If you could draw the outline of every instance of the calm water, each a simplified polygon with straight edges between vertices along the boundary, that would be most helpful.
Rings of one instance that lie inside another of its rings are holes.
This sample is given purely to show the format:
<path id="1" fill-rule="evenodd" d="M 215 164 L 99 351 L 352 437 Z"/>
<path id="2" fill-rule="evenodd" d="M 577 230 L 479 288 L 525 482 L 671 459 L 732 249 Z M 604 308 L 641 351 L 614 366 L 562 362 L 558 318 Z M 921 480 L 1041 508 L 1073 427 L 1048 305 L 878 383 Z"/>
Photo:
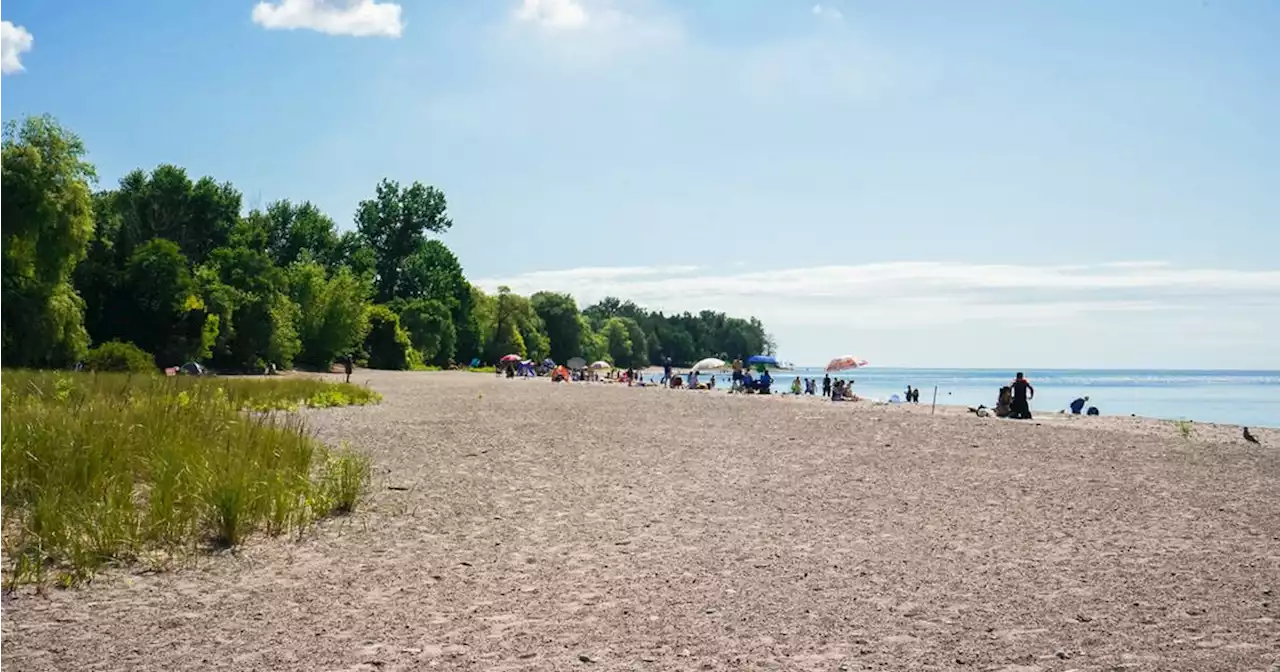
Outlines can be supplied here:
<path id="1" fill-rule="evenodd" d="M 1032 412 L 1055 413 L 1066 408 L 1073 399 L 1086 394 L 1104 415 L 1129 415 L 1255 426 L 1280 427 L 1280 371 L 1096 370 L 1063 370 L 1025 370 L 1036 390 Z M 936 384 L 939 404 L 975 406 L 979 404 L 994 405 L 999 387 L 1011 381 L 1015 372 L 1011 370 L 968 369 L 909 369 L 879 368 L 873 366 L 832 376 L 855 380 L 855 392 L 864 398 L 885 399 L 896 393 L 901 395 L 907 385 L 921 388 L 921 405 L 930 404 Z M 800 368 L 776 373 L 774 391 L 787 391 L 795 376 L 821 380 L 824 372 L 819 368 Z M 727 384 L 727 374 L 720 377 Z"/>

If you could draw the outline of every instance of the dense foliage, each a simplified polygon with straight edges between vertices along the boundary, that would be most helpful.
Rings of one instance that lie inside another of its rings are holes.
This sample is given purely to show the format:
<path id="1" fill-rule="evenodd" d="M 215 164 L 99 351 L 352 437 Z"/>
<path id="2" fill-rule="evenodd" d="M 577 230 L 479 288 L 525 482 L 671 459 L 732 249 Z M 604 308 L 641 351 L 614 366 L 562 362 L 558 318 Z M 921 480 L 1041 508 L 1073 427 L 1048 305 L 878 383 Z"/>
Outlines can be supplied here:
<path id="1" fill-rule="evenodd" d="M 434 187 L 383 180 L 357 208 L 353 230 L 343 231 L 313 204 L 278 201 L 243 214 L 241 192 L 208 176 L 195 181 L 173 164 L 127 174 L 114 189 L 93 193 L 95 174 L 80 139 L 47 116 L 6 124 L 3 145 L 3 365 L 9 367 L 65 367 L 84 360 L 90 344 L 130 343 L 153 356 L 153 365 L 168 368 L 194 359 L 229 371 L 260 370 L 268 364 L 325 368 L 348 353 L 369 366 L 395 368 L 495 361 L 510 353 L 534 359 L 606 359 L 619 366 L 641 366 L 670 357 L 679 366 L 707 356 L 740 357 L 774 350 L 762 324 L 709 311 L 668 316 L 613 297 L 581 310 L 571 296 L 546 291 L 523 297 L 504 287 L 489 295 L 467 282 L 457 257 L 436 237 L 453 228 L 444 194 Z"/>

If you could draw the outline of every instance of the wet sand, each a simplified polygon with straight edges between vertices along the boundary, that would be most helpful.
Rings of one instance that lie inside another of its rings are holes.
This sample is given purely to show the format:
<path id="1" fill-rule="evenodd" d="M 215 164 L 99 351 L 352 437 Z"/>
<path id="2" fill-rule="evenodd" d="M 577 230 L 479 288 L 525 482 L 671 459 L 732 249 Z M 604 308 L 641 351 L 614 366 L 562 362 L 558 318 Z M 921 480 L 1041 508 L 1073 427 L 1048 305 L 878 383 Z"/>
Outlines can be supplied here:
<path id="1" fill-rule="evenodd" d="M 300 540 L 255 537 L 238 553 L 203 557 L 194 565 L 159 574 L 109 570 L 84 589 L 5 597 L 3 650 L 5 670 L 775 669 L 780 670 L 1271 670 L 1280 652 L 1280 431 L 1258 430 L 1263 447 L 1246 444 L 1235 427 L 1200 425 L 1185 439 L 1172 423 L 1130 418 L 1044 418 L 1031 423 L 977 418 L 960 409 L 907 408 L 585 384 L 562 385 L 465 373 L 359 373 L 352 380 L 369 383 L 387 397 L 381 406 L 307 412 L 320 437 L 368 451 L 378 466 L 371 499 L 356 515 L 326 522 Z"/>

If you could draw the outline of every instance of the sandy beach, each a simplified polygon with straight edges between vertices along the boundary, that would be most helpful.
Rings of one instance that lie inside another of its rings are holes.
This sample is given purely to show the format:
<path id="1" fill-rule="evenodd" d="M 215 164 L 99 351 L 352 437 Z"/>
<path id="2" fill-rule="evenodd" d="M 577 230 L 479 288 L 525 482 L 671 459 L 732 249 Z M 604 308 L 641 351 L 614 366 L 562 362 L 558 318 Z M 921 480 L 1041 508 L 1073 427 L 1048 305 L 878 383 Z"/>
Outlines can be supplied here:
<path id="1" fill-rule="evenodd" d="M 381 406 L 306 412 L 319 437 L 368 451 L 378 468 L 368 503 L 353 516 L 324 522 L 301 539 L 255 537 L 239 551 L 211 555 L 170 571 L 109 570 L 85 588 L 4 597 L 3 648 L 5 670 L 634 670 L 1276 670 L 1280 647 L 1280 430 L 1257 430 L 1262 446 L 1244 443 L 1238 427 L 1197 424 L 1189 439 L 1173 423 L 1135 418 L 1044 418 L 1026 422 L 981 419 L 957 408 L 893 407 L 592 384 L 563 385 L 466 373 L 358 372 L 352 382 L 367 382 L 386 397 Z"/>

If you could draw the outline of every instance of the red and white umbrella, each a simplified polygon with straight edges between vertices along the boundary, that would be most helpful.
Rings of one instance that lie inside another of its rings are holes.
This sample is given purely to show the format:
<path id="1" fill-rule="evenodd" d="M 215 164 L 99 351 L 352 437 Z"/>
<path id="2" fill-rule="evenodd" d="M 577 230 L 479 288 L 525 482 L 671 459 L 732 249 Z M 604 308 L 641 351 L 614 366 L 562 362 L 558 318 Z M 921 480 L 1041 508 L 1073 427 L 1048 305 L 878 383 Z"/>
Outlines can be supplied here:
<path id="1" fill-rule="evenodd" d="M 868 365 L 868 361 L 849 355 L 833 358 L 827 365 L 825 371 L 830 372 L 848 370 L 863 367 Z"/>
<path id="2" fill-rule="evenodd" d="M 509 354 L 500 358 L 500 362 L 503 363 L 519 362 L 523 359 L 520 355 L 516 354 Z"/>

